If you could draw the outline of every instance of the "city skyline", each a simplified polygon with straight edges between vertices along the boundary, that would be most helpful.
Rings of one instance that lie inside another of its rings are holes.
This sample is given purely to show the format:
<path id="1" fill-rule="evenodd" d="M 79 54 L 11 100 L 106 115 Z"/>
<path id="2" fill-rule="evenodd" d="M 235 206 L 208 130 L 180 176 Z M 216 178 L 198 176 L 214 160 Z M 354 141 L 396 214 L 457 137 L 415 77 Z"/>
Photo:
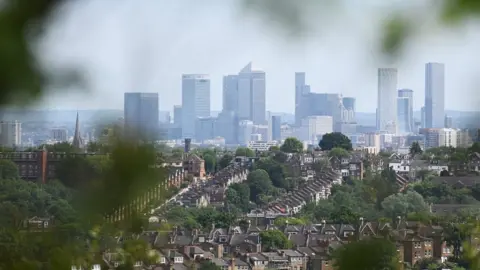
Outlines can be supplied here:
<path id="1" fill-rule="evenodd" d="M 313 93 L 340 93 L 357 98 L 357 112 L 376 112 L 370 101 L 377 91 L 375 74 L 377 67 L 394 66 L 399 70 L 398 87 L 414 89 L 414 109 L 419 111 L 424 99 L 424 63 L 432 61 L 444 63 L 447 68 L 448 77 L 445 82 L 446 109 L 470 111 L 478 109 L 479 99 L 467 97 L 476 89 L 476 74 L 480 66 L 469 54 L 480 43 L 480 34 L 467 27 L 462 33 L 452 33 L 447 30 L 436 29 L 437 37 L 421 36 L 412 41 L 395 63 L 389 63 L 378 54 L 377 43 L 382 30 L 376 27 L 383 16 L 374 4 L 356 5 L 355 9 L 339 13 L 336 19 L 320 32 L 298 39 L 289 39 L 255 22 L 256 18 L 245 15 L 235 16 L 235 3 L 207 3 L 200 5 L 181 0 L 161 5 L 154 3 L 139 6 L 130 1 L 123 1 L 114 10 L 107 3 L 69 4 L 65 15 L 52 21 L 52 28 L 45 39 L 46 47 L 42 53 L 55 67 L 80 66 L 88 80 L 86 86 L 90 93 L 80 94 L 69 92 L 64 94 L 50 95 L 38 103 L 47 108 L 94 109 L 106 108 L 117 109 L 122 107 L 122 93 L 127 92 L 158 92 L 160 97 L 159 109 L 171 111 L 174 105 L 181 103 L 181 83 L 178 79 L 182 73 L 205 73 L 210 75 L 211 83 L 212 109 L 219 111 L 222 106 L 222 77 L 227 74 L 237 74 L 239 67 L 252 60 L 269 76 L 266 92 L 266 110 L 294 112 L 292 87 L 295 83 L 292 74 L 297 71 L 305 71 Z M 149 23 L 161 26 L 154 29 L 145 27 Z M 176 22 L 170 27 L 161 27 L 171 20 Z M 337 35 L 348 30 L 349 35 Z M 184 10 L 180 14 L 171 10 Z M 64 35 L 67 31 L 75 35 Z M 394 9 L 396 4 L 388 8 Z"/>

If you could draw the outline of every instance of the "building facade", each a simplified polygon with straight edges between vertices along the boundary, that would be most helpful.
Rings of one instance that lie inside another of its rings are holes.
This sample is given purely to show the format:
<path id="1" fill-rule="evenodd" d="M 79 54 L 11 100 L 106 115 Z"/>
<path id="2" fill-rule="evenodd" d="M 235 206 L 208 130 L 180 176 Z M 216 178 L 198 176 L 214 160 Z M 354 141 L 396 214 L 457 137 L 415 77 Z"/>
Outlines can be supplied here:
<path id="1" fill-rule="evenodd" d="M 154 140 L 158 139 L 159 125 L 159 99 L 158 93 L 130 93 L 124 93 L 124 125 L 127 136 L 132 136 L 145 138 Z"/>
<path id="2" fill-rule="evenodd" d="M 200 74 L 186 74 L 182 76 L 182 138 L 195 138 L 195 122 L 198 117 L 210 117 L 210 80 L 208 75 Z"/>
<path id="3" fill-rule="evenodd" d="M 6 147 L 14 147 L 21 146 L 22 142 L 22 125 L 20 122 L 16 121 L 1 121 L 0 124 L 0 145 Z"/>
<path id="4" fill-rule="evenodd" d="M 377 112 L 377 131 L 386 131 L 390 133 L 397 134 L 397 73 L 398 73 L 396 68 L 378 68 L 378 89 Z"/>
<path id="5" fill-rule="evenodd" d="M 426 128 L 444 128 L 445 106 L 445 68 L 444 64 L 440 63 L 427 63 L 425 66 L 425 114 Z"/>

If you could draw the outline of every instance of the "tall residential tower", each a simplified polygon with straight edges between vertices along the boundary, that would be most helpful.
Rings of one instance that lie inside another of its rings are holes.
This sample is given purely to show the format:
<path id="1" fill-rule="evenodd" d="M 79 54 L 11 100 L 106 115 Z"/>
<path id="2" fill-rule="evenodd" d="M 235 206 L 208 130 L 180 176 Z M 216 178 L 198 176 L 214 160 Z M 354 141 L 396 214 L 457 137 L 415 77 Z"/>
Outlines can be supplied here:
<path id="1" fill-rule="evenodd" d="M 398 73 L 396 68 L 378 68 L 378 89 L 377 112 L 377 131 L 383 131 L 395 134 L 397 133 L 397 73 Z"/>
<path id="2" fill-rule="evenodd" d="M 445 110 L 445 69 L 444 64 L 438 63 L 427 63 L 425 67 L 425 122 L 426 120 L 425 126 L 428 128 L 444 128 Z"/>
<path id="3" fill-rule="evenodd" d="M 197 118 L 202 117 L 210 117 L 210 80 L 208 75 L 200 74 L 186 74 L 182 76 L 182 138 L 195 138 L 195 127 Z"/>

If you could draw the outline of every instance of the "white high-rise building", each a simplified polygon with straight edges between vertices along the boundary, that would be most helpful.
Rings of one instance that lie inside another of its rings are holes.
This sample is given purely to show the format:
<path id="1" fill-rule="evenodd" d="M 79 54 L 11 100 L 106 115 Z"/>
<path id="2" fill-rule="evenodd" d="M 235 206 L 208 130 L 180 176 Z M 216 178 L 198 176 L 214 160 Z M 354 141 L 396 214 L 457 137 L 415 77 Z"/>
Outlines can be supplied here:
<path id="1" fill-rule="evenodd" d="M 235 108 L 237 115 L 240 120 L 250 120 L 254 122 L 254 124 L 266 124 L 266 77 L 264 71 L 256 70 L 252 70 L 252 63 L 250 63 L 242 69 L 238 75 L 230 75 L 224 77 L 224 94 L 229 93 L 236 94 L 236 99 L 229 98 L 224 96 L 224 110 L 227 104 L 229 108 Z"/>
<path id="2" fill-rule="evenodd" d="M 301 138 L 315 145 L 318 141 L 318 137 L 333 132 L 333 120 L 332 116 L 308 116 L 302 120 L 301 132 L 302 134 Z"/>
<path id="3" fill-rule="evenodd" d="M 378 88 L 377 111 L 377 131 L 385 131 L 389 133 L 396 134 L 397 132 L 397 73 L 398 73 L 396 68 L 378 68 Z"/>
<path id="4" fill-rule="evenodd" d="M 22 130 L 21 123 L 17 121 L 4 121 L 0 122 L 0 144 L 1 146 L 10 147 L 20 146 L 22 143 Z"/>
<path id="5" fill-rule="evenodd" d="M 445 106 L 445 68 L 444 64 L 440 63 L 427 63 L 425 67 L 425 119 L 426 123 L 425 124 L 426 128 L 444 128 Z"/>
<path id="6" fill-rule="evenodd" d="M 210 80 L 208 75 L 200 74 L 186 74 L 182 76 L 182 122 L 181 120 L 182 128 L 182 138 L 195 138 L 195 124 L 198 117 L 210 117 Z"/>

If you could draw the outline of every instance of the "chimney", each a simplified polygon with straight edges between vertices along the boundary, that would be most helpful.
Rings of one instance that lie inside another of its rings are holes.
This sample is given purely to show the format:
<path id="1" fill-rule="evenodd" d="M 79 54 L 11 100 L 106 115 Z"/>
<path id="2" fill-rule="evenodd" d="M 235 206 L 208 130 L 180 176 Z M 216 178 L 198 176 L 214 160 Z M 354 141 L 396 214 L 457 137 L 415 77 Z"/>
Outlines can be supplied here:
<path id="1" fill-rule="evenodd" d="M 191 145 L 191 139 L 189 138 L 185 138 L 184 143 L 184 151 L 186 154 L 189 153 Z"/>
<path id="2" fill-rule="evenodd" d="M 220 259 L 223 257 L 224 249 L 223 244 L 218 244 L 217 246 L 216 253 L 216 257 Z"/>

